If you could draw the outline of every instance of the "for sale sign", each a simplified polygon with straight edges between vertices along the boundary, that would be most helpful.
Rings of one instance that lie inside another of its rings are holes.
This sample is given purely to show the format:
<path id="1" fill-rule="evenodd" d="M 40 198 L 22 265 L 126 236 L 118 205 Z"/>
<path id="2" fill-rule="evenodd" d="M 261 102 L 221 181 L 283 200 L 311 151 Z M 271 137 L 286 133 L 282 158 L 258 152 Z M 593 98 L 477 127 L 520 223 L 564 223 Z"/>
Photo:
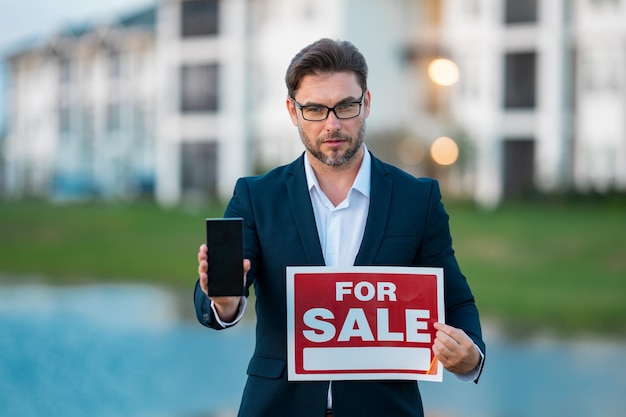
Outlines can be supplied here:
<path id="1" fill-rule="evenodd" d="M 443 269 L 410 267 L 287 267 L 287 305 L 288 379 L 294 381 L 317 380 L 397 379 L 442 381 L 442 367 L 434 357 L 432 349 L 436 331 L 432 325 L 436 322 L 444 322 Z"/>

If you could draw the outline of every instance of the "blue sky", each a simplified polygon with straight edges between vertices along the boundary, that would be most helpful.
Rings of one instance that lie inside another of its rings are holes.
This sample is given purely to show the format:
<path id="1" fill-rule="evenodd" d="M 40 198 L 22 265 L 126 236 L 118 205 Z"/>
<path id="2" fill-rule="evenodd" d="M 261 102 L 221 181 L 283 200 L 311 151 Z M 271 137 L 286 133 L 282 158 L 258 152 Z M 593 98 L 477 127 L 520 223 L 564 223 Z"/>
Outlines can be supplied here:
<path id="1" fill-rule="evenodd" d="M 0 0 L 0 134 L 4 127 L 5 91 L 6 82 L 5 77 L 4 59 L 7 52 L 23 41 L 33 38 L 50 36 L 67 24 L 106 20 L 109 17 L 137 9 L 148 4 L 155 4 L 156 0 Z"/>

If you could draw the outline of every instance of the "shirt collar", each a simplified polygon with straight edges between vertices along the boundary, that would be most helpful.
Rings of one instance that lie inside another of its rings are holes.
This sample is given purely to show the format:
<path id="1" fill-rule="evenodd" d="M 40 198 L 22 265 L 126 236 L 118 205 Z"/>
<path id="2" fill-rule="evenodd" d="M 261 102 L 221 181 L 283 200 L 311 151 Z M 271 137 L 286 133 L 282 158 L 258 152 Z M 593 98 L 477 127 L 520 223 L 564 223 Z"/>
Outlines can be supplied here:
<path id="1" fill-rule="evenodd" d="M 359 192 L 368 198 L 370 197 L 371 181 L 371 157 L 367 147 L 363 143 L 364 151 L 364 156 L 358 172 L 350 191 L 355 190 Z M 304 159 L 305 173 L 309 192 L 314 188 L 321 192 L 321 189 L 309 160 L 305 154 Z"/>

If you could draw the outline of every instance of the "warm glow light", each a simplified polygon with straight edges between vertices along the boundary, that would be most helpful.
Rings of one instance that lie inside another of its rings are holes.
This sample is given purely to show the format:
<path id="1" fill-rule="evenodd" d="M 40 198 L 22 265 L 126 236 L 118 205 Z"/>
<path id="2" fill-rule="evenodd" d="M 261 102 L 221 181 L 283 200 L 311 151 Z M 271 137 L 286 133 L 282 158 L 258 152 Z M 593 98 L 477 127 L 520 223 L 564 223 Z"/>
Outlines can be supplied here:
<path id="1" fill-rule="evenodd" d="M 431 62 L 428 67 L 428 72 L 429 76 L 434 83 L 444 86 L 450 86 L 455 84 L 459 81 L 460 75 L 458 66 L 452 60 L 440 58 L 441 59 L 436 59 Z"/>
<path id="2" fill-rule="evenodd" d="M 458 146 L 454 140 L 448 137 L 444 137 L 437 138 L 433 143 L 430 150 L 432 158 L 437 164 L 446 166 L 454 164 L 457 160 L 459 155 L 459 150 Z"/>

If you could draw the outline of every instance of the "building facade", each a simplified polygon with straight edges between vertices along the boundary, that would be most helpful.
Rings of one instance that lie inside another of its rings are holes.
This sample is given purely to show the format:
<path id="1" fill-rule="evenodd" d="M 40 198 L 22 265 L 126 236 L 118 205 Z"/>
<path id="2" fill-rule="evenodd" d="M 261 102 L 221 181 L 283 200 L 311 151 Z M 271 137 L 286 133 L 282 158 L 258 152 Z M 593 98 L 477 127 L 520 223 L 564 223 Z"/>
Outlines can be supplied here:
<path id="1" fill-rule="evenodd" d="M 321 37 L 353 39 L 378 71 L 370 77 L 371 87 L 378 92 L 380 103 L 387 99 L 399 102 L 407 98 L 401 94 L 404 63 L 401 52 L 410 26 L 414 2 L 406 0 L 378 1 L 336 0 L 301 1 L 281 0 L 164 0 L 159 5 L 158 48 L 161 94 L 158 100 L 157 135 L 157 199 L 164 204 L 173 204 L 185 199 L 203 198 L 207 195 L 224 199 L 229 198 L 237 177 L 263 172 L 276 165 L 287 163 L 304 151 L 295 129 L 292 125 L 285 109 L 286 93 L 284 75 L 291 59 L 301 48 Z M 368 124 L 372 131 L 383 131 L 390 126 L 399 126 L 407 116 L 405 107 L 381 106 Z M 365 22 L 378 20 L 386 31 L 371 32 Z"/>
<path id="2" fill-rule="evenodd" d="M 159 83 L 157 130 L 157 180 L 156 197 L 162 204 L 174 204 L 181 200 L 224 196 L 231 192 L 235 179 L 246 173 L 248 164 L 246 149 L 248 139 L 244 92 L 247 81 L 246 32 L 246 2 L 242 0 L 224 1 L 211 0 L 195 1 L 165 0 L 159 4 L 159 21 L 157 34 Z"/>
<path id="3" fill-rule="evenodd" d="M 412 76 L 406 69 L 405 45 L 412 35 L 418 3 L 408 0 L 375 1 L 331 0 L 295 2 L 288 0 L 160 0 L 152 11 L 150 24 L 139 25 L 140 18 L 132 14 L 121 20 L 54 36 L 43 45 L 22 48 L 9 57 L 10 73 L 8 136 L 4 145 L 8 195 L 39 195 L 55 197 L 131 196 L 150 191 L 160 203 L 168 205 L 187 200 L 229 197 L 236 179 L 292 160 L 304 150 L 285 110 L 286 90 L 283 76 L 292 56 L 305 45 L 321 37 L 352 39 L 371 62 L 370 85 L 379 104 L 368 123 L 373 148 L 387 151 L 386 138 L 405 135 L 404 120 L 412 118 L 411 96 L 405 93 L 404 85 Z M 371 21 L 375 21 L 385 30 L 371 30 Z"/>
<path id="4" fill-rule="evenodd" d="M 626 191 L 626 0 L 205 0 L 160 0 L 151 8 L 102 24 L 53 36 L 43 45 L 23 47 L 9 57 L 8 133 L 4 143 L 5 193 L 10 195 L 83 196 L 123 197 L 149 194 L 166 206 L 184 201 L 229 198 L 236 178 L 289 162 L 304 150 L 285 110 L 284 74 L 292 56 L 307 44 L 322 37 L 352 40 L 370 63 L 369 87 L 372 92 L 372 113 L 367 122 L 367 144 L 377 155 L 416 175 L 430 175 L 439 178 L 449 193 L 470 197 L 486 206 L 538 192 L 570 190 Z M 438 86 L 428 75 L 429 64 L 436 58 L 449 58 L 459 67 L 458 83 Z M 442 135 L 453 139 L 460 150 L 458 161 L 450 166 L 438 165 L 428 149 Z"/>
<path id="5" fill-rule="evenodd" d="M 442 48 L 459 64 L 462 81 L 449 92 L 449 110 L 453 118 L 467 132 L 476 151 L 474 175 L 475 199 L 487 205 L 494 205 L 503 199 L 527 195 L 537 190 L 546 192 L 567 190 L 590 191 L 626 191 L 626 47 L 626 3 L 622 0 L 475 0 L 460 2 L 449 0 L 444 3 L 441 36 Z"/>
<path id="6" fill-rule="evenodd" d="M 7 136 L 4 145 L 5 193 L 14 196 L 47 196 L 60 199 L 94 197 L 118 197 L 153 193 L 155 178 L 155 67 L 154 10 L 145 10 L 95 27 L 72 27 L 52 37 L 46 42 L 27 47 L 11 55 L 8 60 L 10 75 L 8 98 Z"/>

